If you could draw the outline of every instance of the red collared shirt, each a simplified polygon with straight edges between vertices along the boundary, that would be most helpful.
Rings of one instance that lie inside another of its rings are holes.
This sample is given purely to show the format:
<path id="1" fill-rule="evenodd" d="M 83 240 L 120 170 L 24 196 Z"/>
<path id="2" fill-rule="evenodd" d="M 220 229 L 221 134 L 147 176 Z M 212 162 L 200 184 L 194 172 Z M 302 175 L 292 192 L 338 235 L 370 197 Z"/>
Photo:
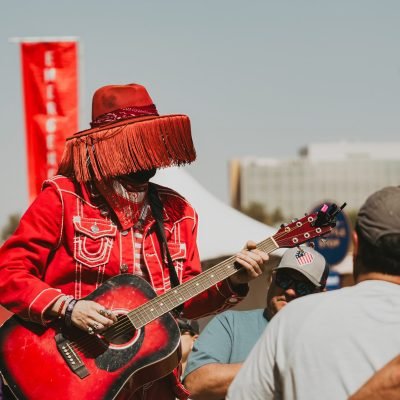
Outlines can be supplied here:
<path id="1" fill-rule="evenodd" d="M 113 220 L 111 211 L 105 202 L 93 201 L 85 186 L 78 184 L 63 176 L 57 176 L 44 183 L 43 190 L 24 215 L 17 230 L 0 249 L 0 303 L 11 311 L 28 320 L 45 324 L 44 311 L 62 294 L 72 295 L 78 299 L 85 297 L 112 276 L 123 273 L 134 273 L 135 264 L 134 249 L 134 232 L 132 228 L 123 231 Z M 184 282 L 201 273 L 201 266 L 196 242 L 198 221 L 196 212 L 184 198 L 169 188 L 157 186 L 160 197 L 164 205 L 164 222 L 169 249 L 180 281 Z M 150 282 L 158 295 L 171 288 L 167 264 L 162 262 L 159 244 L 153 226 L 155 221 L 150 215 L 143 229 L 143 257 Z M 183 314 L 186 318 L 198 318 L 230 307 L 243 297 L 232 290 L 227 281 L 223 281 L 185 303 Z"/>

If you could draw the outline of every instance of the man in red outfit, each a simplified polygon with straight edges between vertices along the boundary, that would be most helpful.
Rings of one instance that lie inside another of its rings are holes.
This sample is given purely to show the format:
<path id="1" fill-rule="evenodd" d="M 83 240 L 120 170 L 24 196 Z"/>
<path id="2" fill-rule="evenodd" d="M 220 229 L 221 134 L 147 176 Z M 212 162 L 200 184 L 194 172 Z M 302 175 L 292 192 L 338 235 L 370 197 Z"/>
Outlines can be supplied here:
<path id="1" fill-rule="evenodd" d="M 161 295 L 177 283 L 185 282 L 202 272 L 196 243 L 198 220 L 195 210 L 182 196 L 168 188 L 149 183 L 157 168 L 191 163 L 195 158 L 189 119 L 186 115 L 159 115 L 146 89 L 138 84 L 104 86 L 94 93 L 91 129 L 76 134 L 68 139 L 58 175 L 44 183 L 43 190 L 24 215 L 16 231 L 0 250 L 0 303 L 23 319 L 44 325 L 57 318 L 64 319 L 65 324 L 75 326 L 90 334 L 101 333 L 118 320 L 116 314 L 94 301 L 82 300 L 108 279 L 118 274 L 136 274 L 149 282 L 157 294 Z M 257 249 L 253 242 L 248 242 L 245 248 L 236 255 L 236 261 L 243 267 L 240 271 L 184 303 L 180 316 L 192 319 L 229 308 L 244 297 L 248 291 L 247 282 L 261 274 L 261 266 L 268 258 L 267 254 Z M 128 382 L 117 398 L 172 400 L 176 397 L 185 398 L 187 393 L 174 374 L 146 385 L 133 394 Z M 169 268 L 158 231 L 152 204 L 157 197 L 161 201 L 163 226 L 171 261 Z"/>

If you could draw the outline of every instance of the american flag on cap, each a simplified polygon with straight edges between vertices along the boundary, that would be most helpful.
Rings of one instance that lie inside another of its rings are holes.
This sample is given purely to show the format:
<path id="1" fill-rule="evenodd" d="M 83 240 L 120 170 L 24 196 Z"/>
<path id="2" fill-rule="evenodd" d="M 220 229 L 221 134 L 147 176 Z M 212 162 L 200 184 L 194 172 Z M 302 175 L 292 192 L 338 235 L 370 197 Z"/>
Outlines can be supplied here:
<path id="1" fill-rule="evenodd" d="M 313 254 L 310 253 L 303 250 L 298 250 L 295 255 L 296 260 L 299 265 L 305 265 L 310 264 L 312 263 L 314 258 Z"/>

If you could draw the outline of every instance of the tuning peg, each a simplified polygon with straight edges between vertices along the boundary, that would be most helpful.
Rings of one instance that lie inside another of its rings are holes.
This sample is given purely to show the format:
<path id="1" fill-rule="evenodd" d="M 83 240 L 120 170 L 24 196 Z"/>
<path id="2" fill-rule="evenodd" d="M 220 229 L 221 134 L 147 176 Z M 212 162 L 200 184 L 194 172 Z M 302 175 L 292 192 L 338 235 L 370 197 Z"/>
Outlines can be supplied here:
<path id="1" fill-rule="evenodd" d="M 298 218 L 294 218 L 290 221 L 293 222 L 293 223 L 299 220 L 298 219 Z"/>
<path id="2" fill-rule="evenodd" d="M 315 243 L 312 241 L 311 241 L 308 243 L 309 247 L 310 247 L 314 249 L 315 247 Z"/>
<path id="3" fill-rule="evenodd" d="M 331 204 L 328 210 L 328 214 L 331 216 L 335 216 L 340 210 L 340 208 L 338 211 L 338 207 L 335 203 Z"/>
<path id="4" fill-rule="evenodd" d="M 281 227 L 282 229 L 285 228 L 286 225 L 283 223 L 280 225 L 280 229 Z"/>
<path id="5" fill-rule="evenodd" d="M 346 202 L 341 205 L 343 206 L 338 207 L 335 205 L 334 205 L 335 207 L 330 214 L 333 217 L 335 217 L 338 213 L 342 211 L 345 206 L 346 208 L 347 203 Z"/>
<path id="6" fill-rule="evenodd" d="M 310 214 L 306 213 L 305 212 L 304 216 L 308 216 Z"/>

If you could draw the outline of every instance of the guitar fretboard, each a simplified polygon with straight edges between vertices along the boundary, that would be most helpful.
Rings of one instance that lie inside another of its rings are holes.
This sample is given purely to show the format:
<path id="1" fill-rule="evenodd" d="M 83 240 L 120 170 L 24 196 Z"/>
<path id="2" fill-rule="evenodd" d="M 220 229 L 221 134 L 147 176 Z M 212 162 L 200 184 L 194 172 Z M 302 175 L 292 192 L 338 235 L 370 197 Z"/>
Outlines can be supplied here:
<path id="1" fill-rule="evenodd" d="M 187 301 L 216 284 L 232 275 L 242 268 L 235 261 L 235 255 L 212 267 L 188 281 L 178 286 L 173 288 L 161 295 L 156 297 L 127 314 L 129 319 L 136 329 L 140 328 Z M 257 244 L 257 248 L 269 253 L 279 248 L 274 239 L 271 237 Z"/>

